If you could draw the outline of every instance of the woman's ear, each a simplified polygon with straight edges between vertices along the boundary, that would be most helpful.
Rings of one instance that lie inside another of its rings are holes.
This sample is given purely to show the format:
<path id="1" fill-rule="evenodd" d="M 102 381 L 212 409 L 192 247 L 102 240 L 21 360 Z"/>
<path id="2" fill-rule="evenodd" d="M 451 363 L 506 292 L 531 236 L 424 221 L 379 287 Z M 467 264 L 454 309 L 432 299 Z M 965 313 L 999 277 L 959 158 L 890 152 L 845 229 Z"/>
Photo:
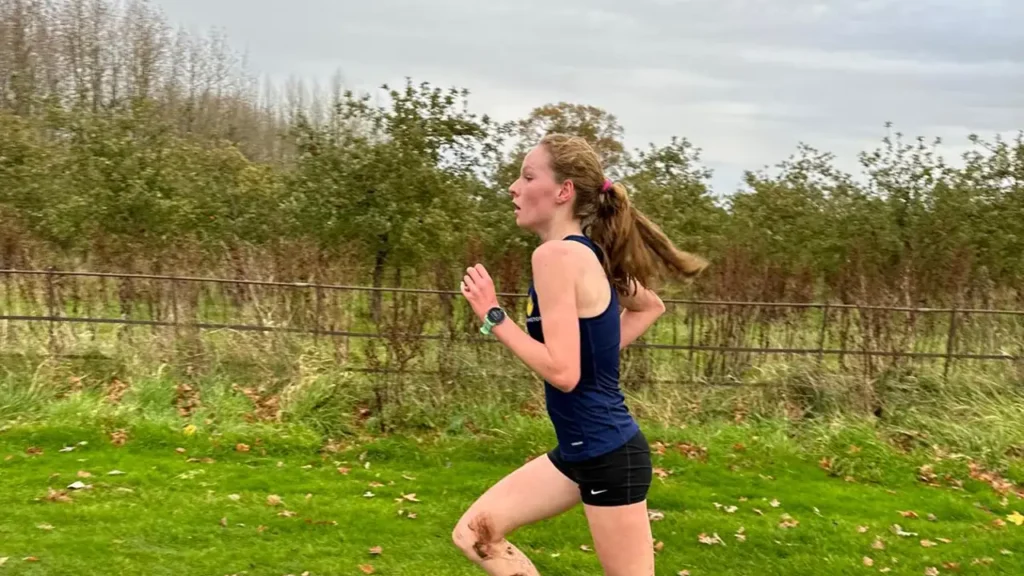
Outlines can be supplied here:
<path id="1" fill-rule="evenodd" d="M 570 179 L 566 179 L 561 186 L 556 197 L 556 201 L 560 204 L 569 202 L 571 203 L 575 195 L 575 189 L 574 182 Z"/>

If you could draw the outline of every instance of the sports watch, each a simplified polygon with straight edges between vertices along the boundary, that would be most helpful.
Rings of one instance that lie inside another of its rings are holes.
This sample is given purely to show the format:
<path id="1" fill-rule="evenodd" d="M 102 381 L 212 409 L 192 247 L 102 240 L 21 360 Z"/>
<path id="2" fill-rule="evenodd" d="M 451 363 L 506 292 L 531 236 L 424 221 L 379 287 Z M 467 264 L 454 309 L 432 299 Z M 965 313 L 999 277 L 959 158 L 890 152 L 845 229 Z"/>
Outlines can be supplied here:
<path id="1" fill-rule="evenodd" d="M 480 329 L 480 332 L 485 335 L 490 335 L 493 328 L 503 322 L 506 317 L 505 311 L 500 306 L 496 306 L 489 309 L 483 320 L 483 325 Z"/>

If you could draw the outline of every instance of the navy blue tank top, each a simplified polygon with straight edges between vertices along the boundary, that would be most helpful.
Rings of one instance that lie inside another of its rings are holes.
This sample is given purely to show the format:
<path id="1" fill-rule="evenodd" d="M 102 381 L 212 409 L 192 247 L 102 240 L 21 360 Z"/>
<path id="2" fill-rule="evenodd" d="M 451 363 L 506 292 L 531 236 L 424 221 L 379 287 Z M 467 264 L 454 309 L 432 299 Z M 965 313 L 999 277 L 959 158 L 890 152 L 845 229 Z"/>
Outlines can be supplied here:
<path id="1" fill-rule="evenodd" d="M 544 381 L 547 411 L 554 427 L 561 456 L 567 461 L 579 461 L 602 455 L 621 447 L 637 433 L 639 427 L 627 408 L 619 383 L 620 323 L 618 294 L 610 282 L 611 298 L 607 309 L 598 316 L 579 319 L 581 372 L 578 385 L 568 394 Z M 541 316 L 536 292 L 531 281 L 527 319 L 527 332 L 537 341 L 544 342 Z M 571 235 L 564 239 L 579 242 L 591 248 L 603 262 L 603 252 L 586 236 Z"/>

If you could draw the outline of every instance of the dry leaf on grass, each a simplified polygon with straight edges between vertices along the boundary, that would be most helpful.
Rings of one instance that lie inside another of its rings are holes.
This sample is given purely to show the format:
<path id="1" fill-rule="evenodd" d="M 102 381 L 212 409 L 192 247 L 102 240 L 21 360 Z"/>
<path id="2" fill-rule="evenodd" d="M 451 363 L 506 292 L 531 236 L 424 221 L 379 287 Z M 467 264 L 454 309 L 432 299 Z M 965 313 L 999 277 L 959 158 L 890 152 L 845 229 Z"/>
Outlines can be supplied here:
<path id="1" fill-rule="evenodd" d="M 926 548 L 933 547 L 937 546 L 938 545 L 934 542 L 926 539 L 920 541 L 921 546 Z"/>
<path id="2" fill-rule="evenodd" d="M 38 529 L 46 531 L 51 531 L 55 528 L 53 526 L 49 524 L 44 523 L 42 524 L 37 525 Z"/>
<path id="3" fill-rule="evenodd" d="M 235 449 L 237 452 L 241 452 L 243 453 L 250 452 L 250 446 L 246 444 L 242 443 L 238 443 L 237 445 L 236 443 Z"/>
<path id="4" fill-rule="evenodd" d="M 857 532 L 862 534 L 867 532 L 870 528 L 867 526 L 858 526 L 857 528 Z"/>
<path id="5" fill-rule="evenodd" d="M 958 571 L 960 568 L 960 563 L 954 562 L 944 562 L 942 566 L 948 570 L 954 571 Z"/>
<path id="6" fill-rule="evenodd" d="M 884 550 L 886 547 L 885 543 L 879 538 L 876 538 L 872 545 L 872 548 L 878 550 Z"/>
<path id="7" fill-rule="evenodd" d="M 83 479 L 92 477 L 92 474 L 86 471 L 78 471 L 77 473 L 77 477 L 79 478 L 83 478 Z"/>
<path id="8" fill-rule="evenodd" d="M 380 546 L 376 546 L 369 549 L 369 554 L 374 555 L 381 555 L 383 551 L 382 547 Z"/>
<path id="9" fill-rule="evenodd" d="M 347 475 L 350 473 L 350 469 L 345 467 L 340 467 L 336 470 L 341 474 L 343 475 Z"/>
<path id="10" fill-rule="evenodd" d="M 111 443 L 117 446 L 123 446 L 127 443 L 128 439 L 127 431 L 120 429 L 111 433 Z"/>
<path id="11" fill-rule="evenodd" d="M 294 517 L 298 514 L 297 513 L 292 511 L 286 510 L 283 511 L 279 513 L 278 512 L 278 516 L 283 517 Z"/>
<path id="12" fill-rule="evenodd" d="M 1018 526 L 1024 525 L 1024 515 L 1021 515 L 1019 512 L 1015 511 L 1013 513 L 1007 516 L 1007 520 Z"/>
<path id="13" fill-rule="evenodd" d="M 588 552 L 592 552 L 592 548 L 587 545 L 581 545 L 580 548 L 581 551 Z"/>
<path id="14" fill-rule="evenodd" d="M 776 499 L 774 499 L 769 503 L 771 507 L 776 508 L 781 507 L 781 503 Z"/>
<path id="15" fill-rule="evenodd" d="M 939 576 L 939 571 L 937 568 L 933 567 L 927 567 L 924 572 L 925 576 Z"/>
<path id="16" fill-rule="evenodd" d="M 917 513 L 913 511 L 899 511 L 899 513 L 902 517 L 907 518 L 916 519 L 919 517 Z"/>
<path id="17" fill-rule="evenodd" d="M 276 495 L 268 495 L 266 502 L 268 506 L 277 506 L 283 503 L 282 499 Z"/>
<path id="18" fill-rule="evenodd" d="M 656 553 L 661 551 L 664 547 L 664 543 L 661 541 L 659 541 L 654 544 L 654 549 Z"/>
<path id="19" fill-rule="evenodd" d="M 664 520 L 665 514 L 659 510 L 649 509 L 648 512 L 648 516 L 650 521 L 659 521 Z"/>
<path id="20" fill-rule="evenodd" d="M 1 567 L 8 562 L 9 558 L 10 557 L 0 557 L 0 567 Z"/>
<path id="21" fill-rule="evenodd" d="M 703 544 L 710 545 L 725 545 L 724 541 L 721 539 L 717 533 L 715 533 L 711 536 L 706 535 L 705 533 L 701 533 L 698 537 L 698 541 Z"/>
<path id="22" fill-rule="evenodd" d="M 373 566 L 371 565 L 366 564 L 362 564 L 357 567 L 365 574 L 373 574 L 375 571 Z"/>
<path id="23" fill-rule="evenodd" d="M 66 491 L 57 491 L 51 488 L 50 488 L 46 497 L 46 500 L 52 502 L 70 503 L 72 500 L 68 495 Z"/>
<path id="24" fill-rule="evenodd" d="M 862 560 L 863 564 L 868 567 L 872 567 L 874 564 L 874 560 L 869 557 L 864 556 Z"/>

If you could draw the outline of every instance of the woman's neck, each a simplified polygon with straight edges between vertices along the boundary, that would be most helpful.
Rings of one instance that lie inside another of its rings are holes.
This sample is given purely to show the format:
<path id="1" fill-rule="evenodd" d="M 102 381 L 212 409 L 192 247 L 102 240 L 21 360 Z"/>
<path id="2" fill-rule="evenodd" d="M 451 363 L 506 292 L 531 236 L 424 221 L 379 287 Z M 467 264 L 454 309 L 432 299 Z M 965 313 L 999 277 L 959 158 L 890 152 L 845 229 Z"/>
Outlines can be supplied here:
<path id="1" fill-rule="evenodd" d="M 538 232 L 542 244 L 543 243 L 554 240 L 561 240 L 570 235 L 582 235 L 582 228 L 580 222 L 575 220 L 570 220 L 556 223 L 552 222 L 550 226 L 545 229 Z"/>

